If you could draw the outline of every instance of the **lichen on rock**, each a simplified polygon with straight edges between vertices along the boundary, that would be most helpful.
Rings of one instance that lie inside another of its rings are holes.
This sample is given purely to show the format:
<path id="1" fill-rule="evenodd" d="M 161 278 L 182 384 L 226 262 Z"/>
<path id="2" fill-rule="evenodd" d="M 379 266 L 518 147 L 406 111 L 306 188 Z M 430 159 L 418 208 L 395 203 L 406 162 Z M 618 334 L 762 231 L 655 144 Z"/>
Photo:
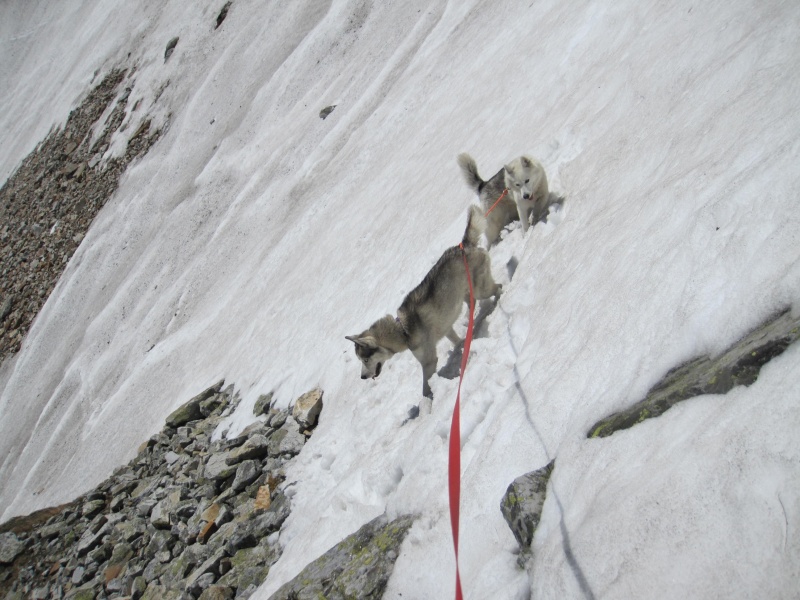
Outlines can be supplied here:
<path id="1" fill-rule="evenodd" d="M 330 600 L 376 600 L 382 597 L 396 560 L 399 548 L 415 519 L 411 514 L 390 521 L 383 515 L 371 521 L 311 563 L 292 580 L 284 585 L 271 596 L 269 600 L 309 600 L 323 598 Z"/>
<path id="2" fill-rule="evenodd" d="M 697 357 L 669 371 L 660 382 L 649 391 L 645 398 L 627 409 L 611 415 L 597 422 L 590 429 L 587 438 L 606 437 L 618 431 L 629 428 L 647 419 L 659 416 L 677 403 L 703 394 L 724 394 L 737 386 L 748 386 L 756 381 L 763 365 L 782 353 L 800 337 L 800 316 L 794 318 L 788 309 L 765 322 L 717 357 Z"/>
<path id="3" fill-rule="evenodd" d="M 521 555 L 519 560 L 523 563 L 529 555 L 532 540 L 539 523 L 546 496 L 546 488 L 554 467 L 554 460 L 544 467 L 521 476 L 514 480 L 509 486 L 501 502 L 500 507 L 502 513 L 520 547 Z"/>

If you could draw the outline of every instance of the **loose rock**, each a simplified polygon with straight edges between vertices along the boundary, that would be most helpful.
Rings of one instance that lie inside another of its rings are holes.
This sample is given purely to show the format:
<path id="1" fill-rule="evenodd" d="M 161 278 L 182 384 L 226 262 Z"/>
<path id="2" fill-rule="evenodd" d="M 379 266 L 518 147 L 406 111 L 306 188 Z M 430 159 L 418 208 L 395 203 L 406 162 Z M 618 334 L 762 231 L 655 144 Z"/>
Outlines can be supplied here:
<path id="1" fill-rule="evenodd" d="M 70 504 L 14 519 L 0 528 L 0 558 L 14 562 L 13 573 L 0 564 L 0 598 L 15 598 L 16 591 L 25 589 L 24 599 L 36 590 L 47 590 L 48 597 L 105 599 L 119 597 L 186 600 L 193 598 L 245 598 L 257 588 L 281 553 L 271 535 L 279 530 L 290 513 L 290 501 L 280 488 L 288 462 L 302 447 L 298 424 L 283 411 L 277 429 L 259 422 L 235 438 L 211 443 L 209 439 L 221 417 L 237 400 L 232 387 L 223 391 L 221 381 L 181 406 L 205 406 L 209 416 L 179 424 L 185 417 L 175 418 L 141 447 L 138 456 L 95 489 Z"/>
<path id="2" fill-rule="evenodd" d="M 87 232 L 95 216 L 116 190 L 121 176 L 131 162 L 146 152 L 160 137 L 161 129 L 154 129 L 136 140 L 129 139 L 124 155 L 101 162 L 110 144 L 111 137 L 125 135 L 122 128 L 126 113 L 128 96 L 120 89 L 128 74 L 124 69 L 113 69 L 102 80 L 70 114 L 63 126 L 53 131 L 23 160 L 21 165 L 0 188 L 0 241 L 7 251 L 0 253 L 0 326 L 0 362 L 17 351 L 33 320 L 57 283 L 63 270 Z"/>
<path id="3" fill-rule="evenodd" d="M 268 394 L 259 396 L 257 400 L 254 405 L 254 409 L 253 411 L 255 416 L 259 416 L 268 412 L 271 403 L 273 398 L 273 393 Z"/>
<path id="4" fill-rule="evenodd" d="M 510 484 L 501 502 L 500 508 L 503 515 L 519 545 L 521 551 L 520 562 L 524 563 L 530 553 L 530 549 L 534 534 L 539 523 L 546 495 L 546 487 L 554 467 L 554 460 L 542 468 L 519 477 Z"/>
<path id="5" fill-rule="evenodd" d="M 318 388 L 304 394 L 298 398 L 293 408 L 292 415 L 302 428 L 311 429 L 316 426 L 318 418 L 323 406 L 322 401 L 323 392 Z"/>
<path id="6" fill-rule="evenodd" d="M 192 421 L 197 420 L 203 417 L 200 408 L 201 403 L 207 400 L 219 391 L 224 383 L 224 379 L 214 385 L 208 388 L 178 408 L 169 415 L 166 420 L 167 426 L 176 428 Z"/>
<path id="7" fill-rule="evenodd" d="M 10 532 L 0 535 L 0 564 L 10 564 L 25 550 L 25 543 L 17 538 L 15 534 Z"/>

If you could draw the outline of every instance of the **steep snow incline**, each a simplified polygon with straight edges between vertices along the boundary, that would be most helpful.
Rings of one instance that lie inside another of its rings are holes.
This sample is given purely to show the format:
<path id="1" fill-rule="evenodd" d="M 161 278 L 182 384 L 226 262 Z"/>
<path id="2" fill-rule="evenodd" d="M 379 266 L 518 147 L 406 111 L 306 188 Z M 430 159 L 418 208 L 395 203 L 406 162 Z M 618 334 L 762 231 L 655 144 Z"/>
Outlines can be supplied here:
<path id="1" fill-rule="evenodd" d="M 570 6 L 548 0 L 523 7 L 511 2 L 414 3 L 235 1 L 222 27 L 213 29 L 222 2 L 200 5 L 188 0 L 128 5 L 96 0 L 88 3 L 5 3 L 0 10 L 3 157 L 0 172 L 6 175 L 75 102 L 97 71 L 131 65 L 131 100 L 143 100 L 132 127 L 147 115 L 170 128 L 148 155 L 128 172 L 115 198 L 104 208 L 30 332 L 18 359 L 3 366 L 0 402 L 0 519 L 72 498 L 128 459 L 176 405 L 224 376 L 245 398 L 226 426 L 231 434 L 248 424 L 257 395 L 272 391 L 282 407 L 316 384 L 326 391 L 321 423 L 286 480 L 294 507 L 281 539 L 286 551 L 254 598 L 263 599 L 335 543 L 383 511 L 419 514 L 398 559 L 386 598 L 442 598 L 453 594 L 453 560 L 446 500 L 446 444 L 456 381 L 434 376 L 432 413 L 400 425 L 419 398 L 420 365 L 407 353 L 391 360 L 377 380 L 364 382 L 346 336 L 396 308 L 446 248 L 460 239 L 471 194 L 462 181 L 454 156 L 468 150 L 487 179 L 507 160 L 525 151 L 542 159 L 554 190 L 568 196 L 563 210 L 525 235 L 516 227 L 492 253 L 494 273 L 506 291 L 488 321 L 488 336 L 476 339 L 463 391 L 462 577 L 469 598 L 754 596 L 789 597 L 797 590 L 800 545 L 795 537 L 800 489 L 796 435 L 800 353 L 793 348 L 765 368 L 757 384 L 721 397 L 703 397 L 606 440 L 586 440 L 586 430 L 597 419 L 640 398 L 668 369 L 695 355 L 718 352 L 774 311 L 800 299 L 799 133 L 800 8 L 786 3 L 714 2 L 692 7 L 640 2 Z M 516 567 L 515 542 L 499 511 L 500 497 L 511 480 L 557 459 L 529 573 Z M 164 62 L 165 44 L 179 35 L 174 55 Z M 451 347 L 444 340 L 438 353 L 443 366 Z M 324 121 L 317 114 L 328 105 L 337 106 Z M 78 30 L 80 43 L 65 42 Z"/>

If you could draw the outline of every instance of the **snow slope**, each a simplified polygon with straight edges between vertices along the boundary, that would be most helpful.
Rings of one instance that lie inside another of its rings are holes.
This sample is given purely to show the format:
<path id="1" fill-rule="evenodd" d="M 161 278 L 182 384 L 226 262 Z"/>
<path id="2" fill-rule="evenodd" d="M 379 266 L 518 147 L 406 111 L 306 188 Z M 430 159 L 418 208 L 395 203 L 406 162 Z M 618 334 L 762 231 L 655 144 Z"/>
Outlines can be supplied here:
<path id="1" fill-rule="evenodd" d="M 222 27 L 213 29 L 222 2 L 10 1 L 0 4 L 1 176 L 4 180 L 52 126 L 62 122 L 98 73 L 135 64 L 131 96 L 145 107 L 127 116 L 133 130 L 146 114 L 169 129 L 147 156 L 128 171 L 116 195 L 101 212 L 16 356 L 0 371 L 0 520 L 71 499 L 127 461 L 175 407 L 222 376 L 245 397 L 226 429 L 243 429 L 258 395 L 272 390 L 282 406 L 317 384 L 326 391 L 321 423 L 288 479 L 294 508 L 281 539 L 286 551 L 254 598 L 264 599 L 313 559 L 377 514 L 419 513 L 396 564 L 386 598 L 444 598 L 453 594 L 453 556 L 446 496 L 446 445 L 456 381 L 433 377 L 433 411 L 401 427 L 408 409 L 419 402 L 420 367 L 408 352 L 390 361 L 379 379 L 363 382 L 347 334 L 354 334 L 399 305 L 447 246 L 460 240 L 471 194 L 461 179 L 454 156 L 468 150 L 487 179 L 505 161 L 524 152 L 541 158 L 553 188 L 569 198 L 563 210 L 525 235 L 515 228 L 492 253 L 494 273 L 506 291 L 488 322 L 489 336 L 475 340 L 463 392 L 461 572 L 467 598 L 795 597 L 800 583 L 800 450 L 797 446 L 800 351 L 794 347 L 768 365 L 755 385 L 718 397 L 700 397 L 605 441 L 585 439 L 594 421 L 639 399 L 668 369 L 697 354 L 718 352 L 777 310 L 800 300 L 799 174 L 800 6 L 781 2 L 535 2 L 305 2 L 235 0 Z M 499 511 L 500 498 L 511 480 L 557 459 L 529 572 L 517 569 L 514 540 Z M 169 62 L 163 59 L 166 42 L 181 37 Z M 323 121 L 317 115 L 328 104 L 337 108 Z M 440 345 L 440 366 L 450 350 L 446 340 Z"/>

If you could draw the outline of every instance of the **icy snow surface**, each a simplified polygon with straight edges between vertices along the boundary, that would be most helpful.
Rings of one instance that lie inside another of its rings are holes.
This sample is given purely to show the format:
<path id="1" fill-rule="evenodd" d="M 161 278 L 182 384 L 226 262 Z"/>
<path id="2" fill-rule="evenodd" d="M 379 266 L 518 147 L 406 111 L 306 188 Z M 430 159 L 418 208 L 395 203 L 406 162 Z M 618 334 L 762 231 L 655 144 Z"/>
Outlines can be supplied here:
<path id="1" fill-rule="evenodd" d="M 235 1 L 222 27 L 213 29 L 223 1 L 7 0 L 0 5 L 0 179 L 4 179 L 103 74 L 117 66 L 136 66 L 131 97 L 144 107 L 128 116 L 133 128 L 147 113 L 168 132 L 125 176 L 120 189 L 99 215 L 32 328 L 20 354 L 0 371 L 0 519 L 72 499 L 130 459 L 172 409 L 222 377 L 238 386 L 244 402 L 226 427 L 231 434 L 248 424 L 256 397 L 271 390 L 283 407 L 315 385 L 326 390 L 322 422 L 288 477 L 293 510 L 280 540 L 286 551 L 253 598 L 265 599 L 311 560 L 383 511 L 420 515 L 403 546 L 385 597 L 405 600 L 453 597 L 454 564 L 446 495 L 446 443 L 457 381 L 433 377 L 433 411 L 401 427 L 408 410 L 420 402 L 420 367 L 409 352 L 393 358 L 377 380 L 362 382 L 351 344 L 344 339 L 397 307 L 445 249 L 460 239 L 471 194 L 461 178 L 454 157 L 468 150 L 485 178 L 523 151 L 540 158 L 566 206 L 525 235 L 516 227 L 492 253 L 493 270 L 506 289 L 483 338 L 476 339 L 463 390 L 461 569 L 466 598 L 792 598 L 800 587 L 800 347 L 770 362 L 754 386 L 688 401 L 662 416 L 603 440 L 586 440 L 586 430 L 598 419 L 639 399 L 671 367 L 698 354 L 719 352 L 775 311 L 800 300 L 800 4 L 793 2 L 493 2 Z M 516 567 L 515 543 L 498 507 L 511 480 L 557 459 L 529 573 Z M 181 37 L 169 62 L 163 59 L 166 42 Z M 439 347 L 440 367 L 451 349 L 446 339 Z M 325 121 L 318 112 L 336 104 Z"/>

